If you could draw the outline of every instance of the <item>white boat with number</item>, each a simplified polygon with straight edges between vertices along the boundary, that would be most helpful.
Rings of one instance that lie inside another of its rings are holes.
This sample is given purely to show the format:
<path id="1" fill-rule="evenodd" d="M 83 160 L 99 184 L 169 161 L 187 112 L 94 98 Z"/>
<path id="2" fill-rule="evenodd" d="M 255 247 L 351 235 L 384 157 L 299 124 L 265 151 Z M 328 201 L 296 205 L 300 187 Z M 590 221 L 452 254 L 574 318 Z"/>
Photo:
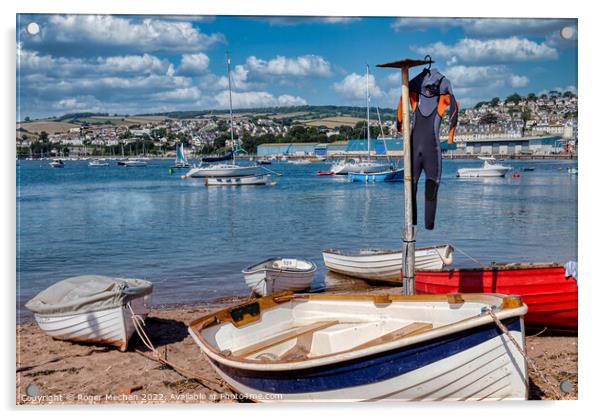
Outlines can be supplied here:
<path id="1" fill-rule="evenodd" d="M 184 176 L 195 178 L 223 177 L 256 175 L 258 171 L 258 166 L 242 166 L 234 164 L 229 164 L 223 163 L 221 164 L 215 164 L 193 168 Z"/>
<path id="2" fill-rule="evenodd" d="M 462 168 L 458 169 L 457 173 L 457 177 L 504 177 L 511 167 L 502 165 L 498 163 L 496 159 L 492 157 L 477 157 L 483 161 L 483 166 L 476 168 Z"/>
<path id="3" fill-rule="evenodd" d="M 263 296 L 284 291 L 294 291 L 296 292 L 310 289 L 316 267 L 314 263 L 308 260 L 293 258 L 271 258 L 245 268 L 242 272 L 246 283 L 254 293 Z"/>
<path id="4" fill-rule="evenodd" d="M 363 249 L 358 252 L 352 252 L 335 249 L 327 249 L 322 252 L 325 265 L 330 270 L 345 275 L 370 280 L 394 282 L 399 282 L 402 268 L 403 255 L 402 250 Z M 415 269 L 439 270 L 452 263 L 454 247 L 448 243 L 429 247 L 417 248 L 415 252 Z"/>
<path id="5" fill-rule="evenodd" d="M 225 186 L 266 185 L 270 181 L 271 177 L 269 174 L 263 174 L 259 175 L 236 176 L 218 177 L 209 177 L 205 178 L 205 186 Z"/>
<path id="6" fill-rule="evenodd" d="M 116 346 L 123 352 L 127 349 L 128 342 L 135 330 L 133 314 L 143 320 L 150 311 L 152 283 L 141 279 L 119 278 L 96 275 L 85 275 L 65 279 L 51 286 L 37 295 L 26 303 L 26 307 L 33 312 L 39 327 L 47 334 L 56 339 L 90 343 L 98 343 Z"/>
<path id="7" fill-rule="evenodd" d="M 528 395 L 528 377 L 526 361 L 521 354 L 525 347 L 524 316 L 527 310 L 520 297 L 495 294 L 459 294 L 422 296 L 303 294 L 283 293 L 220 310 L 193 321 L 188 331 L 220 377 L 239 393 L 255 401 L 275 402 L 352 401 L 444 401 L 525 400 Z M 493 316 L 505 326 L 507 334 L 498 327 Z"/>
<path id="8" fill-rule="evenodd" d="M 146 161 L 139 159 L 127 159 L 129 160 L 125 160 L 122 165 L 128 167 L 145 167 L 148 165 L 147 161 Z"/>

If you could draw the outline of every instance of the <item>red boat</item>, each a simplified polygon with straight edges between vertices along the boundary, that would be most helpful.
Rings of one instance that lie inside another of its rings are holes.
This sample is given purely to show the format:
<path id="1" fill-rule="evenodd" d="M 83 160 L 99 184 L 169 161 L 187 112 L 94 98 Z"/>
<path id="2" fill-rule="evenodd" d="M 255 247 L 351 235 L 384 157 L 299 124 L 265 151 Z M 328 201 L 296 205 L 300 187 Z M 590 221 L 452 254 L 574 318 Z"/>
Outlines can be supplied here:
<path id="1" fill-rule="evenodd" d="M 330 171 L 318 171 L 316 175 L 319 176 L 329 176 L 334 175 L 334 172 Z"/>
<path id="2" fill-rule="evenodd" d="M 485 268 L 444 270 L 436 271 L 416 271 L 415 276 L 415 282 L 416 292 L 420 294 L 442 294 L 459 292 L 464 293 L 495 293 L 521 295 L 524 301 L 528 306 L 528 312 L 525 317 L 526 326 L 545 326 L 553 329 L 568 330 L 577 330 L 578 320 L 578 295 L 577 280 L 571 276 L 565 278 L 565 268 L 560 264 L 496 264 Z"/>

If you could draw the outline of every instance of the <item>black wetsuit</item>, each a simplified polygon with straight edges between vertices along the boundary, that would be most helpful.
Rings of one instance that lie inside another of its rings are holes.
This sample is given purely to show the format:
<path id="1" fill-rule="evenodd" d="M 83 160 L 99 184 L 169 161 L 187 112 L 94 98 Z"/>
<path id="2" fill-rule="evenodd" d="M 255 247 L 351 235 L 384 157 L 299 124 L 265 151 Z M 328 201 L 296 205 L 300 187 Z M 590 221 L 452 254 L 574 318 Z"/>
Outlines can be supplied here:
<path id="1" fill-rule="evenodd" d="M 452 144 L 458 117 L 458 104 L 452 92 L 451 82 L 435 69 L 429 70 L 425 69 L 409 82 L 409 90 L 412 115 L 411 145 L 413 194 L 413 225 L 417 224 L 416 194 L 419 179 L 423 169 L 426 177 L 425 186 L 425 229 L 433 229 L 435 220 L 438 189 L 441 175 L 441 152 L 439 138 L 439 130 L 442 118 L 449 106 L 449 123 L 450 127 L 448 142 Z M 398 131 L 402 132 L 402 103 L 400 98 L 400 105 L 398 109 L 397 124 Z"/>

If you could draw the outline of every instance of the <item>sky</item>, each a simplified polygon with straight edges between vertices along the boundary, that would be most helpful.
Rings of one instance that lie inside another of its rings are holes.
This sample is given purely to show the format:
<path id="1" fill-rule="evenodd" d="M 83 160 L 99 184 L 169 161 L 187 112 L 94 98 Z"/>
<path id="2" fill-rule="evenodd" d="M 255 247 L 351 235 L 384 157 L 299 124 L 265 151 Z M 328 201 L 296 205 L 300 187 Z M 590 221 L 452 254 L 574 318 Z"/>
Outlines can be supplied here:
<path id="1" fill-rule="evenodd" d="M 395 108 L 400 94 L 400 75 L 399 70 L 376 68 L 376 64 L 407 58 L 421 58 L 430 53 L 437 69 L 450 80 L 461 107 L 470 107 L 480 101 L 512 94 L 543 93 L 552 90 L 577 92 L 577 19 L 529 19 L 346 17 L 272 17 L 133 15 L 69 15 L 19 14 L 17 18 L 17 119 L 57 116 L 73 112 L 98 112 L 134 114 L 187 110 L 228 109 L 227 54 L 231 55 L 231 71 L 234 108 L 310 105 L 343 105 L 366 106 L 366 63 L 371 67 L 368 82 L 372 106 Z M 34 34 L 26 30 L 33 21 L 40 30 Z M 419 68 L 411 70 L 410 77 L 419 72 Z"/>

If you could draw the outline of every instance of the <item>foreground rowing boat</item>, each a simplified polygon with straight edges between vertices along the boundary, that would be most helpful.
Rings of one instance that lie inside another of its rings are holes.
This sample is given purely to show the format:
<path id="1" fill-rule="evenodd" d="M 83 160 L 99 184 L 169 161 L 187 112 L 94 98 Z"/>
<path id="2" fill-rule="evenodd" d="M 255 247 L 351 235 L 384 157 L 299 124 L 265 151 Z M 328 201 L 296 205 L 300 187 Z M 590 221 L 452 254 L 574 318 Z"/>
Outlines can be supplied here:
<path id="1" fill-rule="evenodd" d="M 551 328 L 569 330 L 576 330 L 578 325 L 578 295 L 577 280 L 571 275 L 565 277 L 565 268 L 560 264 L 548 264 L 496 264 L 490 267 L 470 269 L 460 269 L 437 271 L 422 271 L 416 272 L 416 292 L 424 294 L 436 294 L 454 292 L 478 292 L 511 294 L 520 295 L 529 307 L 529 312 L 524 319 L 528 326 L 543 326 Z"/>
<path id="2" fill-rule="evenodd" d="M 400 282 L 400 273 L 402 269 L 402 263 L 403 255 L 401 250 L 364 249 L 357 252 L 351 252 L 334 249 L 329 249 L 322 252 L 326 267 L 330 270 L 344 275 L 377 281 Z M 452 263 L 454 247 L 448 244 L 443 244 L 429 247 L 417 248 L 415 255 L 416 259 L 415 263 L 416 269 L 427 269 L 436 270 Z"/>
<path id="3" fill-rule="evenodd" d="M 502 322 L 520 349 L 524 349 L 523 315 L 528 311 L 520 298 L 491 294 L 463 294 L 430 296 L 344 295 L 311 294 L 297 295 L 287 293 L 263 298 L 215 312 L 191 322 L 189 332 L 216 371 L 230 386 L 243 395 L 257 401 L 339 401 L 472 400 L 524 400 L 527 395 L 527 381 L 526 362 L 515 345 L 495 322 L 489 310 Z"/>

